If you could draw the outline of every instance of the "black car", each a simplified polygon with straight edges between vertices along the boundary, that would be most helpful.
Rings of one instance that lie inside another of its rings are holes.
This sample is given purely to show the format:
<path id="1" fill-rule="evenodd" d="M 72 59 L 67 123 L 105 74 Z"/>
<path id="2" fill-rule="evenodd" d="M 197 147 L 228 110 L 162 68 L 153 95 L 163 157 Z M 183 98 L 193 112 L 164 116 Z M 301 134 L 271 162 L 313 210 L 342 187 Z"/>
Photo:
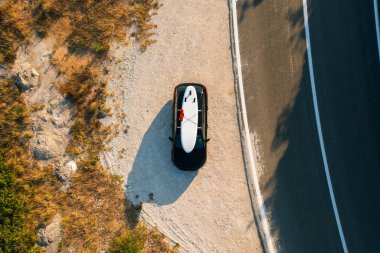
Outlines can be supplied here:
<path id="1" fill-rule="evenodd" d="M 172 141 L 172 153 L 171 155 L 173 163 L 181 170 L 197 170 L 205 164 L 207 157 L 207 143 L 210 139 L 207 139 L 207 112 L 208 108 L 207 99 L 207 88 L 201 84 L 189 83 L 177 85 L 174 91 L 172 122 L 172 136 L 168 138 Z"/>

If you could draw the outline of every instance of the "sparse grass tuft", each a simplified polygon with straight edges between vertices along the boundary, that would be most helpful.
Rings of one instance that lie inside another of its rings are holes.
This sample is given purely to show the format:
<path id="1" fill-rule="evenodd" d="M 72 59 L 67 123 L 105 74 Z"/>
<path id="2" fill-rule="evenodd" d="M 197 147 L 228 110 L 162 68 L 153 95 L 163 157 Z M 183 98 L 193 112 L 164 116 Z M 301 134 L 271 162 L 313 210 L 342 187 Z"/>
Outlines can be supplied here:
<path id="1" fill-rule="evenodd" d="M 110 245 L 109 253 L 136 253 L 141 252 L 142 248 L 143 249 L 146 242 L 146 231 L 144 228 L 140 227 L 136 227 L 135 229 L 127 231 L 120 236 L 116 238 L 114 242 Z"/>
<path id="2" fill-rule="evenodd" d="M 174 253 L 178 252 L 177 247 L 169 247 L 169 244 L 164 240 L 164 236 L 155 229 L 147 229 L 146 225 L 140 223 L 140 224 L 131 230 L 127 230 L 120 234 L 113 242 L 110 246 L 109 253 L 136 253 L 140 252 L 159 253 L 165 252 L 166 253 Z"/>
<path id="3" fill-rule="evenodd" d="M 68 153 L 75 155 L 79 152 L 87 159 L 94 161 L 97 161 L 97 157 L 104 147 L 103 144 L 110 132 L 110 128 L 103 128 L 101 125 L 100 119 L 106 116 L 109 111 L 106 107 L 105 104 L 107 94 L 106 89 L 106 83 L 99 80 L 97 69 L 89 67 L 76 74 L 66 83 L 62 84 L 59 88 L 61 92 L 74 102 L 77 108 L 77 112 L 75 116 L 76 120 L 71 130 L 72 139 L 67 149 Z"/>
<path id="4" fill-rule="evenodd" d="M 37 102 L 39 103 L 35 103 L 30 106 L 31 107 L 31 111 L 34 112 L 43 110 L 45 108 L 45 104 L 41 102 Z"/>

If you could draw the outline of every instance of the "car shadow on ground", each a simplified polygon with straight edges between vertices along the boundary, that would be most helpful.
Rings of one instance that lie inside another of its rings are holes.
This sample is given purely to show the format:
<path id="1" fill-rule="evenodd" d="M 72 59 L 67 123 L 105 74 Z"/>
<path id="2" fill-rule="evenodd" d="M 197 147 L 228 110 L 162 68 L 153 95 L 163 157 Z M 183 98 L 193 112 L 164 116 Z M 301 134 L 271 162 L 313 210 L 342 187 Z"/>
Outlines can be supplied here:
<path id="1" fill-rule="evenodd" d="M 169 205 L 176 201 L 185 191 L 189 186 L 197 174 L 197 171 L 181 171 L 171 162 L 171 143 L 168 138 L 171 133 L 172 101 L 170 100 L 165 104 L 151 124 L 144 136 L 134 161 L 132 169 L 128 177 L 126 192 L 127 199 L 134 204 L 151 203 L 159 205 Z"/>

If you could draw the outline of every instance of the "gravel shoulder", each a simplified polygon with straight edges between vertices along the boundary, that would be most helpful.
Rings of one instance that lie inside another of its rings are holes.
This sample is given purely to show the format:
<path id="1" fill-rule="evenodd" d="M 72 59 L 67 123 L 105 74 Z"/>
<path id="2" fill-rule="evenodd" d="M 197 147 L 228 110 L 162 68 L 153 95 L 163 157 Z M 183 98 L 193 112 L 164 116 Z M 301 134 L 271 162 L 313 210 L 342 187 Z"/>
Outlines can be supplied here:
<path id="1" fill-rule="evenodd" d="M 104 119 L 104 125 L 117 124 L 122 131 L 107 145 L 111 148 L 102 155 L 102 163 L 109 168 L 112 173 L 120 175 L 125 179 L 126 194 L 129 200 L 135 203 L 143 203 L 141 217 L 181 246 L 181 251 L 188 252 L 262 252 L 247 187 L 238 127 L 228 23 L 228 2 L 219 0 L 199 1 L 201 0 L 175 1 L 164 0 L 153 21 L 157 26 L 155 39 L 158 40 L 142 54 L 132 40 L 130 46 L 114 45 L 111 50 L 111 60 L 106 64 L 109 74 L 109 88 L 111 95 L 106 103 L 112 108 L 113 116 Z M 206 85 L 209 92 L 209 131 L 208 160 L 205 166 L 197 172 L 183 172 L 175 168 L 170 159 L 170 151 L 171 103 L 173 90 L 176 85 L 185 82 L 198 82 Z"/>

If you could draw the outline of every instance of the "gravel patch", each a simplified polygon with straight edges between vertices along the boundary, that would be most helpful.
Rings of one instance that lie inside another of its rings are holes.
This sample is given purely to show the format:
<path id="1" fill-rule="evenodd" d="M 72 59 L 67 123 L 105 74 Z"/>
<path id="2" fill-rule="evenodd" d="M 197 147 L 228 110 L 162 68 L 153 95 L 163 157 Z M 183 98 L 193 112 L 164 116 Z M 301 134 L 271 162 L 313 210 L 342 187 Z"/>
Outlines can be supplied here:
<path id="1" fill-rule="evenodd" d="M 124 177 L 127 197 L 131 202 L 143 204 L 141 217 L 174 241 L 179 243 L 183 252 L 262 252 L 258 237 L 246 181 L 238 128 L 228 24 L 228 2 L 219 0 L 182 0 L 172 1 L 164 0 L 153 21 L 157 26 L 155 38 L 157 42 L 150 46 L 146 52 L 141 53 L 132 41 L 128 47 L 114 44 L 111 50 L 111 60 L 106 64 L 109 74 L 109 91 L 115 95 L 109 97 L 107 103 L 112 108 L 113 116 L 102 119 L 104 124 L 118 124 L 122 130 L 108 145 L 111 149 L 102 155 L 102 163 L 109 168 L 111 172 Z M 170 151 L 171 103 L 174 88 L 178 83 L 197 82 L 207 86 L 209 94 L 209 132 L 208 159 L 206 165 L 197 172 L 183 172 L 174 167 L 170 159 Z"/>

